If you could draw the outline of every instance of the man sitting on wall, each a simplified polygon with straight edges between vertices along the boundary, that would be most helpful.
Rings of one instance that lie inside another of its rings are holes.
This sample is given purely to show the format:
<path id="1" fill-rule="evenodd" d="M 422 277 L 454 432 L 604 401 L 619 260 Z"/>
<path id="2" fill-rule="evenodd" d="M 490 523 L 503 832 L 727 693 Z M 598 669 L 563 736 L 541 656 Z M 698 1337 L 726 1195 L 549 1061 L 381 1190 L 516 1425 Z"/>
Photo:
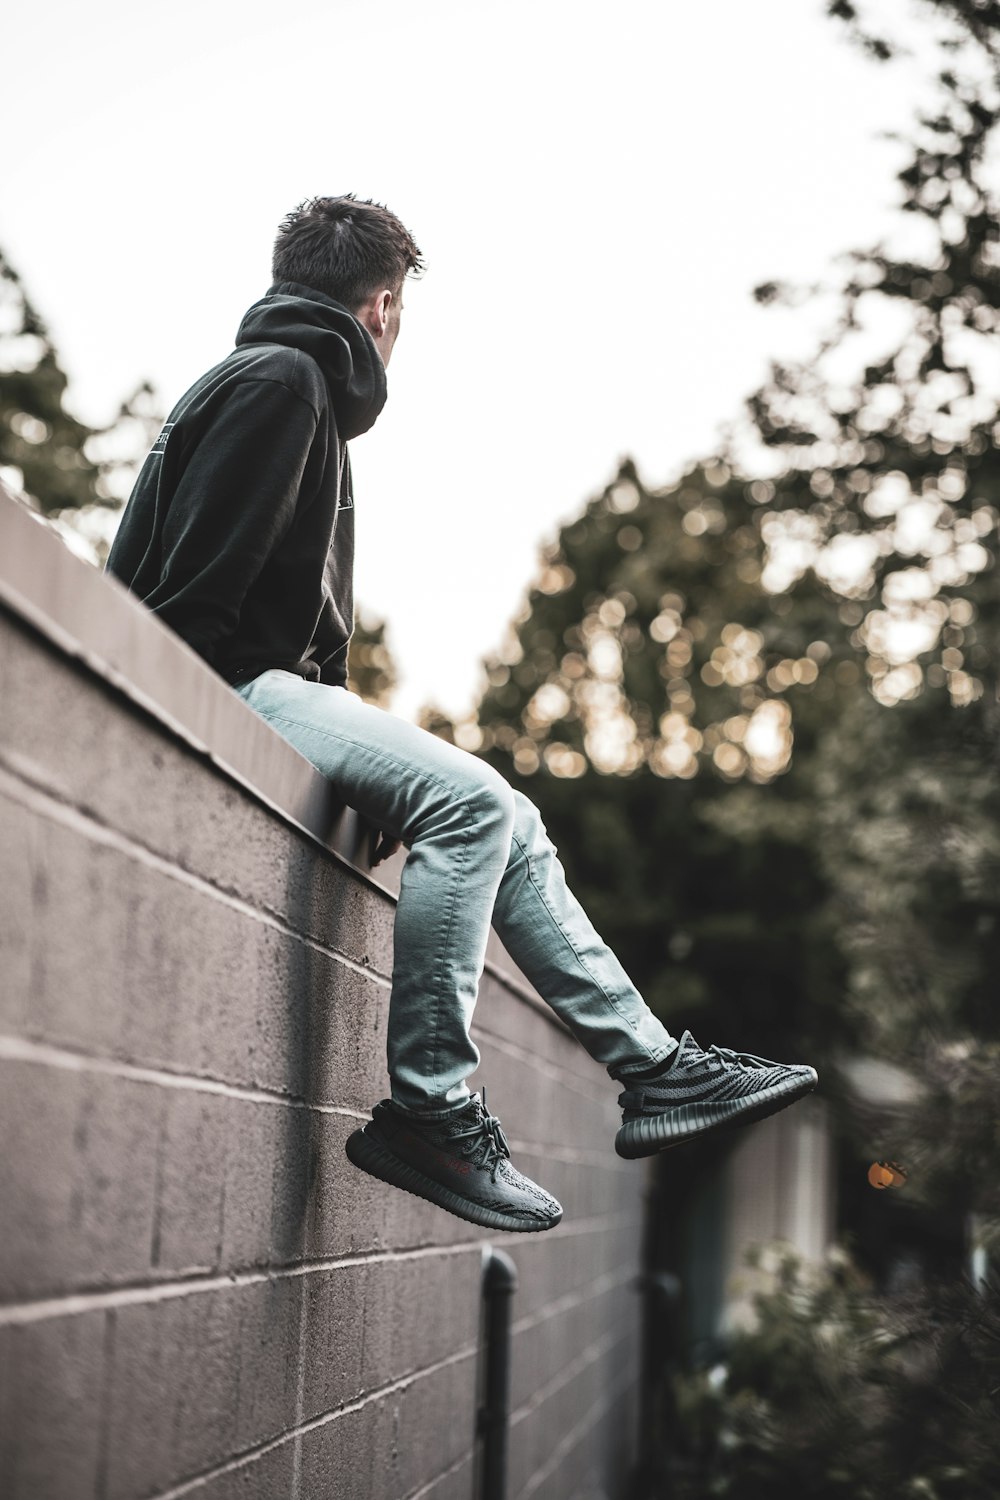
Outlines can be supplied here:
<path id="1" fill-rule="evenodd" d="M 478 1224 L 502 1230 L 546 1230 L 561 1221 L 562 1208 L 550 1194 L 514 1168 L 500 1122 L 465 1082 L 480 1061 L 470 1030 L 491 922 L 515 962 L 590 1054 L 624 1087 L 615 1149 L 626 1158 L 642 1157 L 724 1126 L 761 1119 L 814 1089 L 817 1073 L 717 1047 L 701 1050 L 688 1031 L 675 1040 L 648 1007 L 565 884 L 564 872 L 534 805 L 483 761 L 347 691 L 347 649 L 353 626 L 354 502 L 348 444 L 371 428 L 387 400 L 386 369 L 399 331 L 405 277 L 423 267 L 413 236 L 387 208 L 348 196 L 308 200 L 284 218 L 274 246 L 271 287 L 240 322 L 235 349 L 193 384 L 172 409 L 137 478 L 107 565 L 230 683 L 242 698 L 332 781 L 345 801 L 381 830 L 374 862 L 407 847 L 396 916 L 387 1051 L 390 1094 L 345 1144 L 355 1166 Z"/>

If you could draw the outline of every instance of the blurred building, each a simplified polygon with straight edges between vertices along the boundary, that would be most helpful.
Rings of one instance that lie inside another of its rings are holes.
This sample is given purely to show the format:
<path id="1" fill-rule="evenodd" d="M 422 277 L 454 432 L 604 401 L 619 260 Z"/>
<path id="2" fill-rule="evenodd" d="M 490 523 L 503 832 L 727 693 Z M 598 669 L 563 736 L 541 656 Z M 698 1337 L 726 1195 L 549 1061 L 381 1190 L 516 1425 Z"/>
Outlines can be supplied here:
<path id="1" fill-rule="evenodd" d="M 985 1272 L 984 1258 L 969 1249 L 970 1226 L 926 1211 L 898 1191 L 876 1191 L 867 1179 L 873 1160 L 905 1156 L 892 1125 L 894 1109 L 915 1100 L 915 1081 L 901 1069 L 880 1059 L 848 1056 L 839 1062 L 855 1109 L 871 1124 L 872 1152 L 863 1156 L 836 1135 L 833 1111 L 820 1091 L 791 1108 L 751 1127 L 691 1148 L 682 1164 L 665 1153 L 660 1163 L 657 1199 L 661 1225 L 652 1254 L 653 1270 L 673 1277 L 675 1356 L 684 1363 L 703 1368 L 724 1359 L 728 1336 L 754 1321 L 754 1296 L 773 1287 L 781 1252 L 791 1250 L 806 1263 L 819 1268 L 837 1243 L 843 1243 L 877 1290 L 890 1293 L 939 1273 Z M 765 1250 L 757 1265 L 747 1264 L 751 1249 Z"/>

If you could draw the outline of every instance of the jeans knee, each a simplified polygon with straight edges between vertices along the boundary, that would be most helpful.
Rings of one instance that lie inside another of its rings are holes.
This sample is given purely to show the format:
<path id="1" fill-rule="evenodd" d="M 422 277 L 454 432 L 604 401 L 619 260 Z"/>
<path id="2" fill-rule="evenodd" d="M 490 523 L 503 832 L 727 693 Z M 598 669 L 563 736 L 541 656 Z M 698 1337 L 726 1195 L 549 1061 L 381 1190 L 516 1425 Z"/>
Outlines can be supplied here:
<path id="1" fill-rule="evenodd" d="M 539 839 L 547 840 L 547 834 L 538 808 L 526 795 L 518 790 L 513 790 L 514 814 L 514 831 L 524 845 L 529 847 Z"/>
<path id="2" fill-rule="evenodd" d="M 516 794 L 509 784 L 498 772 L 483 762 L 479 762 L 474 786 L 468 792 L 467 799 L 474 808 L 481 825 L 485 824 L 502 841 L 509 845 L 515 827 L 516 805 Z"/>

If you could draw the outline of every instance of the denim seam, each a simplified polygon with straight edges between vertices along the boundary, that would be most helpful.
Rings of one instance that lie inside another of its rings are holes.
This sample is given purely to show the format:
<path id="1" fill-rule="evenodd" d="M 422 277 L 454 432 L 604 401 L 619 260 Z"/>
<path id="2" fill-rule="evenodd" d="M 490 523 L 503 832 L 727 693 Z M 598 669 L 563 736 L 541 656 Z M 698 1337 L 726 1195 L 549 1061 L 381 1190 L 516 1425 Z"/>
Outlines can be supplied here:
<path id="1" fill-rule="evenodd" d="M 458 880 L 467 862 L 470 834 L 470 829 L 467 824 L 464 830 L 460 861 L 456 860 L 455 875 L 449 897 L 449 915 L 444 935 L 434 960 L 433 1024 L 430 1037 L 431 1055 L 431 1081 L 437 1078 L 437 1040 L 440 1030 L 441 987 L 439 968 L 451 934 L 455 913 L 455 895 Z M 351 737 L 279 714 L 260 715 L 270 722 L 279 722 L 344 743 L 351 743 Z M 401 760 L 391 754 L 378 750 L 379 758 L 411 775 L 414 769 L 412 762 Z M 420 775 L 429 783 L 447 793 L 452 789 L 437 776 L 421 771 Z M 455 798 L 465 806 L 469 818 L 475 818 L 475 813 L 468 795 L 463 793 Z"/>
<path id="2" fill-rule="evenodd" d="M 341 734 L 279 714 L 260 714 L 267 722 L 288 724 L 299 729 L 348 744 L 356 743 L 349 735 Z M 392 754 L 379 750 L 371 752 L 385 762 L 408 774 L 413 774 L 414 767 L 411 761 L 401 760 Z M 446 782 L 434 775 L 421 770 L 419 774 L 429 783 L 447 793 L 451 790 Z M 468 806 L 468 796 L 462 793 L 459 799 Z M 328 781 L 334 779 L 327 776 Z M 388 830 L 395 834 L 396 830 Z"/>
<path id="3" fill-rule="evenodd" d="M 464 830 L 460 860 L 456 858 L 454 873 L 448 899 L 448 916 L 444 932 L 434 962 L 434 982 L 433 1023 L 429 1040 L 431 1068 L 430 1077 L 432 1084 L 437 1084 L 437 1051 L 440 1028 L 441 996 L 441 978 L 439 974 L 439 967 L 446 953 L 454 922 L 456 898 L 459 880 L 467 861 L 471 829 L 467 824 Z M 463 801 L 471 815 L 472 810 L 464 796 Z"/>
<path id="4" fill-rule="evenodd" d="M 551 908 L 540 883 L 536 878 L 531 859 L 526 847 L 516 833 L 512 837 L 512 843 L 516 845 L 525 861 L 529 881 L 537 893 L 543 907 L 555 927 L 597 990 L 605 999 L 616 1015 L 630 1027 L 635 1035 L 637 1042 L 644 1046 L 652 1062 L 657 1063 L 670 1055 L 669 1051 L 657 1056 L 639 1036 L 635 1024 L 621 1009 L 618 1003 L 594 974 Z"/>

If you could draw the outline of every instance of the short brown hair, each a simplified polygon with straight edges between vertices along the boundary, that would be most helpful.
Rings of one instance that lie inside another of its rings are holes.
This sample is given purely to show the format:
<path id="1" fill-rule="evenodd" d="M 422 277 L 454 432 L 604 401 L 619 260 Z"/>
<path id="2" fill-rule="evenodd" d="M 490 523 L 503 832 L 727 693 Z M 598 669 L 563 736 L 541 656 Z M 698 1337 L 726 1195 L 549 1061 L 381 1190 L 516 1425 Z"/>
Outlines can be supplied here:
<path id="1" fill-rule="evenodd" d="M 328 295 L 353 311 L 362 305 L 372 293 L 387 287 L 397 294 L 408 272 L 418 275 L 424 270 L 423 258 L 412 236 L 397 217 L 384 206 L 369 200 L 358 200 L 350 193 L 341 196 L 309 198 L 285 216 L 278 230 L 272 257 L 273 280 L 297 282 Z"/>

